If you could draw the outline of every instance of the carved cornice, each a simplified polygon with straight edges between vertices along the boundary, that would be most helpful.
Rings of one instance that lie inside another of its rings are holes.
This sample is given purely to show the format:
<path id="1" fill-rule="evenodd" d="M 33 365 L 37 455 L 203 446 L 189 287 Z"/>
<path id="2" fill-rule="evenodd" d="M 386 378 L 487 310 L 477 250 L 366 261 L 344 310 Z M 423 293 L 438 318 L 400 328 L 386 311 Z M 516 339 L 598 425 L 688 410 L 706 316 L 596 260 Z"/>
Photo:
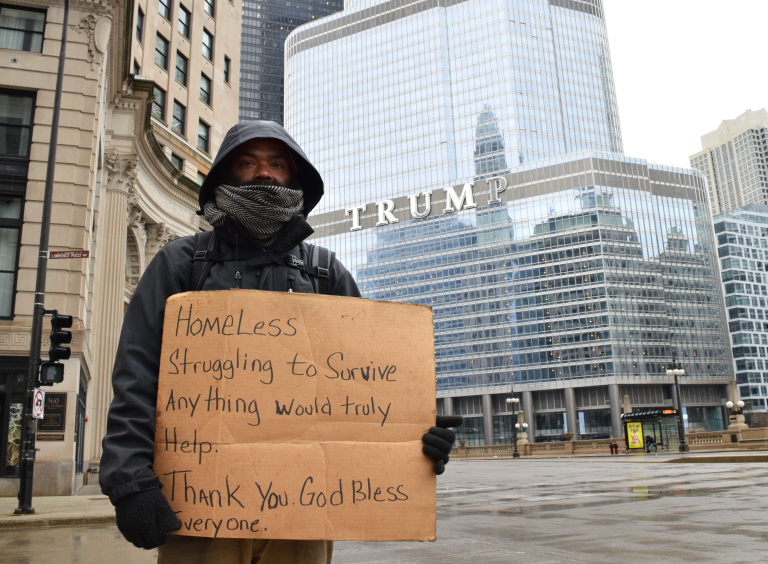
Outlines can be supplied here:
<path id="1" fill-rule="evenodd" d="M 146 251 L 148 255 L 153 256 L 167 243 L 180 237 L 180 235 L 172 230 L 164 223 L 159 223 L 147 226 L 147 236 Z"/>
<path id="2" fill-rule="evenodd" d="M 70 24 L 69 28 L 79 33 L 83 33 L 87 36 L 88 42 L 88 54 L 86 58 L 87 62 L 89 62 L 91 70 L 93 70 L 96 57 L 96 51 L 94 39 L 94 34 L 97 22 L 97 17 L 93 14 L 87 14 L 76 24 Z"/>
<path id="3" fill-rule="evenodd" d="M 137 167 L 138 161 L 136 157 L 121 158 L 116 152 L 105 155 L 104 166 L 108 174 L 107 187 L 107 191 L 116 191 L 128 194 L 135 185 L 138 172 Z"/>

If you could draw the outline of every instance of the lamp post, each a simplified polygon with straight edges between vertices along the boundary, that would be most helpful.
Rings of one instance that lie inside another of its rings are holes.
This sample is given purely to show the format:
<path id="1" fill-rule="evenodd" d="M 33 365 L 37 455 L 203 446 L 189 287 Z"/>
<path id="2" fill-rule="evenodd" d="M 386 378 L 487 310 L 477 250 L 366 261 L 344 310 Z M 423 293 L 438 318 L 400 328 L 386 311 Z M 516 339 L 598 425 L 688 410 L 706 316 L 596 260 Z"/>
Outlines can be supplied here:
<path id="1" fill-rule="evenodd" d="M 730 400 L 726 402 L 726 407 L 728 408 L 731 415 L 739 415 L 743 414 L 743 408 L 745 404 L 741 399 L 735 404 L 736 408 L 734 410 L 734 403 Z"/>
<path id="2" fill-rule="evenodd" d="M 685 430 L 683 420 L 683 415 L 681 401 L 681 394 L 678 377 L 685 375 L 685 371 L 676 360 L 675 354 L 673 351 L 673 357 L 670 369 L 666 370 L 666 375 L 674 378 L 677 399 L 678 421 L 679 435 L 680 439 L 679 444 L 679 452 L 683 453 L 691 450 L 685 440 Z"/>
<path id="3" fill-rule="evenodd" d="M 517 443 L 518 439 L 518 430 L 522 427 L 518 421 L 517 423 L 516 407 L 520 400 L 517 397 L 507 398 L 506 403 L 512 405 L 514 426 L 513 427 L 513 441 L 514 447 L 513 458 L 519 458 L 520 456 Z M 523 422 L 522 428 L 527 430 L 528 424 Z"/>

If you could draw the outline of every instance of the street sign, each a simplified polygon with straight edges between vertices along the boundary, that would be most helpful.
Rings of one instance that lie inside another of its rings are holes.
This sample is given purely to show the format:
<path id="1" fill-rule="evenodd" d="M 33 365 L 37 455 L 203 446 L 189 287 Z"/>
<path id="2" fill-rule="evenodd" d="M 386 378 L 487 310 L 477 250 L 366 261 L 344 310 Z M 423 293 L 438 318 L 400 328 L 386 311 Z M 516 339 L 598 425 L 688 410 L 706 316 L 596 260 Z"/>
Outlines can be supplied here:
<path id="1" fill-rule="evenodd" d="M 51 251 L 49 254 L 49 259 L 70 259 L 89 258 L 89 250 L 77 250 L 75 251 Z"/>
<path id="2" fill-rule="evenodd" d="M 34 391 L 33 400 L 33 417 L 38 419 L 42 419 L 44 415 L 45 397 L 45 392 L 42 390 L 36 388 Z"/>

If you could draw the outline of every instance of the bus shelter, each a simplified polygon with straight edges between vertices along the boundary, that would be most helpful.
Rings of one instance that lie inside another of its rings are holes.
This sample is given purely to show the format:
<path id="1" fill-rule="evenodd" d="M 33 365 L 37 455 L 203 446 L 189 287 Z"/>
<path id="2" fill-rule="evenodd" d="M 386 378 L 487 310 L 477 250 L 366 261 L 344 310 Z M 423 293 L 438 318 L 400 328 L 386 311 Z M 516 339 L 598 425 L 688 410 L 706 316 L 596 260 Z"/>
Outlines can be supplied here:
<path id="1" fill-rule="evenodd" d="M 666 409 L 651 409 L 621 414 L 626 444 L 627 452 L 640 451 L 650 452 L 652 448 L 657 452 L 668 452 L 679 447 L 678 413 L 676 409 L 664 408 Z"/>

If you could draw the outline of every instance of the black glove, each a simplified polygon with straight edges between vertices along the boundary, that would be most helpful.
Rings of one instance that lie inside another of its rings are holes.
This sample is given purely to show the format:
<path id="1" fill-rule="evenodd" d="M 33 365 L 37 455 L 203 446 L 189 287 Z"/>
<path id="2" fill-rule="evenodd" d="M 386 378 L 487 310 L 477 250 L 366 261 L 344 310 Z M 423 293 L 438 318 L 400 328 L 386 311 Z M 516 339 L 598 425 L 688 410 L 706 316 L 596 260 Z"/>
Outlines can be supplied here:
<path id="1" fill-rule="evenodd" d="M 166 543 L 172 531 L 178 531 L 182 525 L 181 521 L 177 518 L 165 497 L 160 490 L 160 484 L 158 480 L 157 486 L 130 495 L 118 501 L 115 506 L 117 527 L 127 540 L 139 548 L 152 549 L 160 546 Z"/>
<path id="2" fill-rule="evenodd" d="M 437 416 L 436 421 L 436 426 L 431 428 L 422 438 L 423 446 L 423 453 L 435 461 L 434 471 L 438 476 L 445 471 L 445 465 L 449 460 L 449 455 L 455 441 L 455 433 L 448 427 L 460 427 L 463 423 L 463 416 Z"/>

